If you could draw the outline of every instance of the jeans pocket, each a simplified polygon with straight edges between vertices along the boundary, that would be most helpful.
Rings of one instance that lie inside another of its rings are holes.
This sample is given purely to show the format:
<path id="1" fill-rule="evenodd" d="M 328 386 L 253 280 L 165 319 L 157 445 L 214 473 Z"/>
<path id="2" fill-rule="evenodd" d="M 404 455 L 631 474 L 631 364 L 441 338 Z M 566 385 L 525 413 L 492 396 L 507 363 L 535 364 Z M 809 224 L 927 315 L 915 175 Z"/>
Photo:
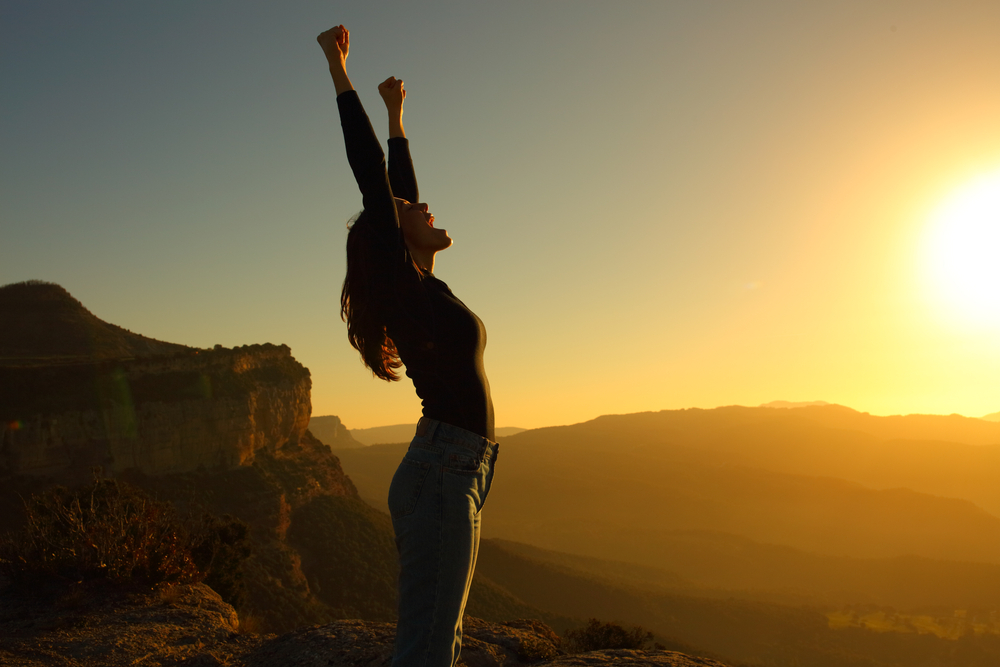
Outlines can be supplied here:
<path id="1" fill-rule="evenodd" d="M 431 465 L 430 463 L 403 458 L 391 482 L 388 497 L 388 503 L 391 516 L 395 518 L 412 514 L 416 508 L 423 486 Z"/>

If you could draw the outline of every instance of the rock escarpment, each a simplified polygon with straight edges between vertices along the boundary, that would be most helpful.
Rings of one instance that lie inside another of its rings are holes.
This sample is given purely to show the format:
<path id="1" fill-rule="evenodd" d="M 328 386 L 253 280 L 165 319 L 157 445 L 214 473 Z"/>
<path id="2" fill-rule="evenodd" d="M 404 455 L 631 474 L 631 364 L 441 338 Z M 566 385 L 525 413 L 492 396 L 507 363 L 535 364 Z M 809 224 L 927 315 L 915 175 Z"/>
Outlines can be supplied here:
<path id="1" fill-rule="evenodd" d="M 252 464 L 258 452 L 273 453 L 287 445 L 296 445 L 305 433 L 311 412 L 309 371 L 293 358 L 288 347 L 266 344 L 227 349 L 202 350 L 148 339 L 97 319 L 60 287 L 42 282 L 0 287 L 0 406 L 0 474 L 37 475 L 71 480 L 99 466 L 112 474 L 131 469 L 150 475 L 230 468 Z"/>
<path id="2" fill-rule="evenodd" d="M 256 345 L 234 349 L 196 350 L 171 355 L 113 361 L 66 363 L 60 365 L 0 368 L 0 382 L 5 385 L 2 407 L 3 426 L 0 465 L 6 473 L 58 477 L 100 466 L 113 473 L 133 468 L 150 475 L 249 465 L 259 450 L 271 452 L 300 439 L 310 421 L 310 372 L 295 360 L 286 346 Z"/>

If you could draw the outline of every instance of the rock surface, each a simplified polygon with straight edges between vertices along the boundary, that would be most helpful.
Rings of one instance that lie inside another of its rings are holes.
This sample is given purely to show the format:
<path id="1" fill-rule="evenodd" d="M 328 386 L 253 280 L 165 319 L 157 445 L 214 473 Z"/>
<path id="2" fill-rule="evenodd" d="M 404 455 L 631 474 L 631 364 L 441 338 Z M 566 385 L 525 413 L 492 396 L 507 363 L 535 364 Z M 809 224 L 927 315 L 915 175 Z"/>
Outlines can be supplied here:
<path id="1" fill-rule="evenodd" d="M 209 656 L 227 657 L 241 642 L 234 642 L 239 624 L 235 611 L 209 587 L 200 584 L 152 591 L 108 591 L 94 586 L 76 589 L 57 597 L 4 593 L 0 600 L 0 665 L 14 667 L 116 667 L 135 664 L 162 665 L 198 657 L 203 661 Z M 248 637 L 243 643 L 242 651 L 250 650 L 263 642 L 263 638 Z"/>
<path id="2" fill-rule="evenodd" d="M 545 667 L 599 667 L 605 665 L 613 665 L 617 667 L 638 667 L 642 666 L 659 667 L 727 667 L 725 664 L 712 659 L 690 656 L 686 654 L 672 651 L 660 650 L 645 651 L 641 650 L 618 649 L 597 651 L 580 654 L 565 656 L 547 663 Z"/>
<path id="3" fill-rule="evenodd" d="M 246 659 L 246 667 L 276 667 L 280 665 L 293 665 L 299 667 L 388 667 L 391 661 L 395 623 L 376 623 L 357 620 L 345 620 L 290 633 L 266 643 Z M 459 664 L 469 667 L 518 667 L 522 665 L 540 664 L 562 655 L 559 645 L 559 639 L 551 629 L 539 621 L 523 620 L 500 624 L 469 617 L 465 617 L 463 646 Z"/>
<path id="4" fill-rule="evenodd" d="M 348 619 L 298 630 L 279 636 L 254 634 L 240 627 L 235 611 L 207 586 L 199 584 L 150 590 L 122 592 L 91 586 L 57 596 L 4 594 L 0 599 L 0 667 L 123 667 L 127 665 L 214 667 L 384 667 L 390 666 L 395 624 Z M 495 624 L 467 616 L 464 622 L 465 637 L 459 665 L 466 667 L 581 667 L 611 665 L 618 667 L 726 667 L 720 662 L 669 651 L 607 650 L 567 656 L 560 648 L 559 637 L 542 622 L 528 619 Z"/>
<path id="5" fill-rule="evenodd" d="M 459 665 L 466 667 L 520 667 L 530 665 L 541 667 L 565 667 L 613 665 L 617 667 L 727 667 L 718 661 L 665 650 L 605 650 L 567 656 L 560 648 L 560 640 L 551 628 L 537 620 L 520 620 L 503 623 L 491 623 L 467 616 L 464 621 L 464 639 Z M 293 632 L 266 642 L 245 658 L 245 667 L 389 667 L 391 660 L 395 624 L 347 620 Z"/>

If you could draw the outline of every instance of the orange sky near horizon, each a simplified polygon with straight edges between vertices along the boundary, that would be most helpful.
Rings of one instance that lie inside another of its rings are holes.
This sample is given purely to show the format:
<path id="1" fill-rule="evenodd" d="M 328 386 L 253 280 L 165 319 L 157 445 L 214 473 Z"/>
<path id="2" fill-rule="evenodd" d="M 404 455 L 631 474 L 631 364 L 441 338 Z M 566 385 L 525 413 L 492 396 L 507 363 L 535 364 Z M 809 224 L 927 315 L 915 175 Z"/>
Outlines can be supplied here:
<path id="1" fill-rule="evenodd" d="M 941 273 L 1000 253 L 1000 207 L 986 210 L 968 261 L 940 260 L 950 229 L 936 218 L 943 204 L 978 180 L 1000 173 L 1000 3 L 972 2 L 555 3 L 297 4 L 294 11 L 262 2 L 140 6 L 9 3 L 0 30 L 4 115 L 2 127 L 3 284 L 34 278 L 60 283 L 100 318 L 148 336 L 196 346 L 285 343 L 312 372 L 314 415 L 337 414 L 350 429 L 416 421 L 420 406 L 408 380 L 391 385 L 372 380 L 349 345 L 337 312 L 346 221 L 362 205 L 344 156 L 333 90 L 313 36 L 336 22 L 352 28 L 350 72 L 381 138 L 387 133 L 375 85 L 391 73 L 407 82 L 406 123 L 423 197 L 456 244 L 439 257 L 436 272 L 485 322 L 490 336 L 486 359 L 499 426 L 535 427 L 583 421 L 606 413 L 821 399 L 875 414 L 935 413 L 980 416 L 1000 410 L 1000 301 L 1000 278 L 984 267 L 974 288 Z"/>

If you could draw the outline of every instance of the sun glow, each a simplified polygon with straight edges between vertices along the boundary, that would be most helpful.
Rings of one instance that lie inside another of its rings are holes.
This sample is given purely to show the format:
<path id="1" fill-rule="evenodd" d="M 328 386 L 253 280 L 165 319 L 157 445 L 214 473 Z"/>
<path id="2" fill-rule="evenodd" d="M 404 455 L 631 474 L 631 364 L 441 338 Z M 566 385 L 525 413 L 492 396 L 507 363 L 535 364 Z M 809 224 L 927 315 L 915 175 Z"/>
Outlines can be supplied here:
<path id="1" fill-rule="evenodd" d="M 947 198 L 935 211 L 932 217 L 926 244 L 930 280 L 935 296 L 947 306 L 950 314 L 980 324 L 1000 327 L 1000 170 L 976 179 Z"/>

